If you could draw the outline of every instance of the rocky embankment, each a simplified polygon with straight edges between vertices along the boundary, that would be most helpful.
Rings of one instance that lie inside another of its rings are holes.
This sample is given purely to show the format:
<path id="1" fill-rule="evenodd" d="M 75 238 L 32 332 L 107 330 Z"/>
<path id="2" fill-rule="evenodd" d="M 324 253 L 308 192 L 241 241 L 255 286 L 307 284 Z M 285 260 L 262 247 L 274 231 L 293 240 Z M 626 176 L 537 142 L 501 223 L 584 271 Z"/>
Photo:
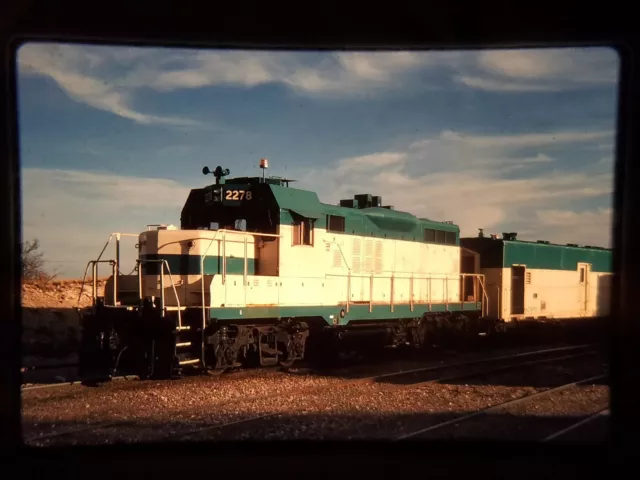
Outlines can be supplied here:
<path id="1" fill-rule="evenodd" d="M 83 286 L 81 280 L 63 280 L 59 281 L 24 283 L 22 287 L 22 322 L 23 332 L 22 336 L 23 354 L 25 358 L 25 364 L 32 364 L 39 359 L 68 357 L 76 352 L 79 342 L 80 328 L 77 307 L 86 307 L 91 305 L 92 285 L 90 280 Z M 101 279 L 98 283 L 98 294 L 102 296 L 105 280 Z"/>

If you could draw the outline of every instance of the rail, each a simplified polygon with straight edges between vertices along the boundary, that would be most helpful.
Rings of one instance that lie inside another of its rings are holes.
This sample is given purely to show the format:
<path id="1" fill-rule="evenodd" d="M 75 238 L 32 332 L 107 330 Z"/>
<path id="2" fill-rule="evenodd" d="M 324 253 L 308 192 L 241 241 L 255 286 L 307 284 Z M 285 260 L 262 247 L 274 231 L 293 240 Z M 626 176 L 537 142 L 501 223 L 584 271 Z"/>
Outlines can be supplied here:
<path id="1" fill-rule="evenodd" d="M 385 279 L 390 281 L 390 293 L 389 306 L 392 313 L 395 309 L 395 287 L 398 280 L 409 280 L 409 300 L 410 310 L 414 311 L 416 303 L 427 303 L 430 312 L 432 309 L 432 290 L 433 282 L 442 280 L 445 308 L 448 309 L 451 302 L 449 296 L 449 282 L 454 281 L 461 281 L 462 285 L 460 296 L 460 303 L 462 310 L 465 302 L 464 291 L 465 278 L 474 278 L 474 301 L 476 303 L 479 295 L 481 298 L 481 311 L 483 316 L 486 316 L 488 312 L 489 298 L 486 291 L 484 274 L 469 274 L 465 273 L 447 274 L 411 274 L 403 272 L 397 273 L 393 273 L 387 276 L 375 276 L 372 274 L 352 274 L 350 270 L 347 275 L 341 274 L 326 274 L 324 278 L 329 277 L 347 278 L 347 287 L 346 312 L 349 312 L 349 308 L 351 303 L 351 279 L 369 279 L 369 312 L 373 312 L 373 289 L 374 279 Z M 416 302 L 414 292 L 414 285 L 416 280 L 426 280 L 427 284 L 427 302 Z"/>
<path id="2" fill-rule="evenodd" d="M 181 312 L 181 307 L 179 298 L 167 259 L 143 259 L 145 260 L 137 259 L 138 273 L 139 297 L 141 301 L 143 297 L 142 275 L 142 264 L 152 263 L 156 263 L 160 264 L 160 288 L 161 310 L 161 316 L 164 317 L 166 310 L 164 289 L 165 291 L 164 279 L 165 273 L 164 269 L 166 265 L 167 271 L 175 297 L 177 306 L 178 329 L 182 329 Z"/>
<path id="3" fill-rule="evenodd" d="M 79 306 L 84 290 L 84 286 L 86 281 L 86 277 L 90 266 L 92 267 L 93 281 L 92 297 L 94 306 L 97 295 L 97 281 L 98 271 L 97 264 L 102 263 L 112 263 L 113 267 L 114 299 L 114 306 L 118 306 L 117 295 L 117 277 L 122 274 L 119 269 L 120 267 L 120 243 L 121 237 L 139 237 L 139 234 L 134 234 L 118 232 L 113 232 L 109 237 L 96 260 L 89 261 L 85 269 L 77 304 Z M 115 249 L 115 260 L 101 260 L 104 253 L 114 237 L 116 238 Z"/>
<path id="4" fill-rule="evenodd" d="M 473 288 L 474 292 L 474 302 L 478 301 L 478 292 L 481 297 L 481 307 L 483 316 L 487 314 L 489 309 L 489 298 L 486 291 L 484 274 L 417 274 L 409 272 L 393 272 L 388 276 L 376 276 L 377 279 L 386 278 L 390 279 L 390 298 L 389 303 L 391 311 L 395 311 L 396 301 L 395 297 L 396 283 L 400 280 L 409 280 L 409 298 L 410 310 L 414 311 L 416 303 L 425 303 L 415 300 L 415 281 L 427 280 L 427 303 L 431 312 L 433 301 L 432 289 L 434 282 L 443 281 L 445 308 L 448 309 L 451 302 L 449 295 L 449 282 L 453 280 L 458 281 L 463 280 L 460 295 L 460 306 L 464 307 L 465 300 L 466 278 L 470 277 L 474 278 Z M 204 262 L 214 242 L 221 242 L 222 258 L 222 284 L 226 285 L 227 271 L 227 242 L 238 242 L 228 239 L 227 235 L 242 236 L 244 247 L 243 286 L 246 287 L 248 274 L 248 237 L 258 237 L 281 238 L 279 234 L 273 234 L 224 229 L 218 229 L 212 237 L 207 238 L 199 237 L 190 240 L 208 242 L 208 246 L 200 256 L 202 324 L 203 330 L 206 325 L 206 305 L 204 269 Z M 89 265 L 93 267 L 93 287 L 92 298 L 95 306 L 97 291 L 97 263 L 111 263 L 113 270 L 113 284 L 114 305 L 118 306 L 117 295 L 117 279 L 119 275 L 120 237 L 125 236 L 137 237 L 140 235 L 116 232 L 111 234 L 97 259 L 88 263 L 83 280 L 83 289 Z M 340 245 L 335 242 L 325 242 L 337 245 L 347 269 L 347 287 L 346 312 L 350 311 L 351 302 L 352 278 L 369 278 L 369 311 L 373 311 L 374 274 L 363 275 L 353 274 Z M 164 314 L 165 309 L 164 292 L 164 278 L 165 266 L 168 272 L 178 307 L 178 312 L 182 309 L 170 269 L 166 260 L 138 260 L 136 264 L 138 271 L 139 283 L 138 287 L 140 300 L 142 298 L 141 263 L 161 263 L 161 300 Z M 116 240 L 116 260 L 100 260 L 114 236 Z M 344 274 L 326 274 L 325 277 L 344 277 Z M 181 326 L 181 317 L 179 313 L 179 321 Z"/>

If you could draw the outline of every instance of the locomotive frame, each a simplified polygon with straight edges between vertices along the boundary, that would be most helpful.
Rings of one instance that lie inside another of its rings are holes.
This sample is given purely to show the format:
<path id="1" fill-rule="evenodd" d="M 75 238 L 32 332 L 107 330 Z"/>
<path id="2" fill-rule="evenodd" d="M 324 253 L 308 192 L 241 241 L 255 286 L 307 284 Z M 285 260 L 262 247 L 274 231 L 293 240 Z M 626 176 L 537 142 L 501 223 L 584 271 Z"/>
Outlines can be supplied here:
<path id="1" fill-rule="evenodd" d="M 108 378 L 116 369 L 144 377 L 168 377 L 182 374 L 185 367 L 217 374 L 242 364 L 289 366 L 299 359 L 333 357 L 339 350 L 406 346 L 419 347 L 450 334 L 478 336 L 500 331 L 515 317 L 503 313 L 504 289 L 492 294 L 495 273 L 487 262 L 488 251 L 500 244 L 493 239 L 460 239 L 459 227 L 451 222 L 437 222 L 382 206 L 382 198 L 368 194 L 341 201 L 338 206 L 321 203 L 314 192 L 290 188 L 288 179 L 249 177 L 225 179 L 230 171 L 217 167 L 215 184 L 191 191 L 182 210 L 180 229 L 152 224 L 138 236 L 137 274 L 120 274 L 120 233 L 112 234 L 97 260 L 91 261 L 93 282 L 92 306 L 80 311 L 83 333 L 81 347 L 81 375 Z M 107 262 L 113 267 L 102 298 L 97 296 L 98 265 Z M 103 260 L 103 253 L 115 238 L 115 259 Z"/>

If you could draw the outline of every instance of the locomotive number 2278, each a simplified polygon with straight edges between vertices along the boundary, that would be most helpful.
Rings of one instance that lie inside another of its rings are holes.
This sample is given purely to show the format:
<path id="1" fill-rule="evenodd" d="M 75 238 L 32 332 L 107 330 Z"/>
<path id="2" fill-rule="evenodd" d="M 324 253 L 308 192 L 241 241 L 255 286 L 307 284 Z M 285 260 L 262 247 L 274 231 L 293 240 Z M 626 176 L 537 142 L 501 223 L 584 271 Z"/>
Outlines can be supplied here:
<path id="1" fill-rule="evenodd" d="M 252 198 L 252 193 L 251 191 L 239 190 L 227 190 L 225 194 L 225 200 L 244 200 L 242 199 L 251 200 Z"/>

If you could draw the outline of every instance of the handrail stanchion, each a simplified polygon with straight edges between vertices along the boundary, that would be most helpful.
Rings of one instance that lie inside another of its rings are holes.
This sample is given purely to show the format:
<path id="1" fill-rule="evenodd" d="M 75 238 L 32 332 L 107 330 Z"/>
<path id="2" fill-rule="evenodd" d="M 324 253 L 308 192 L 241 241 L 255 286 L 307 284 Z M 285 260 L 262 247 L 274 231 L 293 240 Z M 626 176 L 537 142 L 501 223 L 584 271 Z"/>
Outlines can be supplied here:
<path id="1" fill-rule="evenodd" d="M 121 235 L 120 233 L 116 233 L 116 262 L 118 263 L 118 267 L 120 264 L 120 245 Z"/>
<path id="2" fill-rule="evenodd" d="M 243 279 L 244 301 L 246 305 L 247 295 L 247 288 L 248 262 L 247 236 L 244 236 L 244 256 L 243 275 Z"/>
<path id="3" fill-rule="evenodd" d="M 371 313 L 373 309 L 373 280 L 374 278 L 372 273 L 370 276 L 370 297 L 369 312 Z"/>
<path id="4" fill-rule="evenodd" d="M 92 281 L 93 285 L 92 301 L 94 306 L 96 305 L 97 297 L 97 281 L 98 265 L 98 261 L 94 261 L 92 267 L 92 273 L 93 277 Z"/>
<path id="5" fill-rule="evenodd" d="M 138 272 L 138 276 L 139 298 L 139 302 L 140 306 L 142 304 L 143 296 L 143 290 L 142 271 L 143 269 L 142 264 L 140 259 L 137 259 L 136 261 Z"/>
<path id="6" fill-rule="evenodd" d="M 176 300 L 177 308 L 178 322 L 178 326 L 181 330 L 182 326 L 181 317 L 181 306 L 179 298 L 171 272 L 167 259 L 162 260 L 163 266 L 166 265 L 168 274 L 172 287 Z M 164 289 L 162 294 L 164 295 Z M 162 304 L 164 305 L 164 299 Z"/>
<path id="7" fill-rule="evenodd" d="M 165 309 L 164 288 L 164 262 L 160 262 L 160 288 L 161 310 L 161 316 L 164 317 L 165 315 Z"/>
<path id="8" fill-rule="evenodd" d="M 113 305 L 116 306 L 118 305 L 117 298 L 117 276 L 118 264 L 115 260 L 112 264 L 113 289 Z"/>
<path id="9" fill-rule="evenodd" d="M 213 244 L 215 240 L 216 242 L 217 231 L 213 238 L 211 238 L 209 244 L 206 249 L 204 253 L 201 257 L 201 267 L 200 271 L 201 277 L 201 290 L 202 322 L 201 331 L 202 329 L 201 342 L 201 353 L 202 357 L 201 360 L 204 368 L 206 365 L 204 352 L 205 346 L 205 339 L 206 317 L 205 287 L 204 275 L 205 277 L 204 263 L 209 250 Z"/>
<path id="10" fill-rule="evenodd" d="M 413 273 L 410 280 L 410 311 L 413 312 L 414 310 L 414 278 Z"/>
<path id="11" fill-rule="evenodd" d="M 227 264 L 226 257 L 226 232 L 223 232 L 222 239 L 222 284 L 226 286 L 226 268 Z"/>
<path id="12" fill-rule="evenodd" d="M 390 286 L 391 293 L 390 294 L 390 311 L 394 313 L 394 276 L 392 273 L 390 280 L 391 285 Z"/>
<path id="13" fill-rule="evenodd" d="M 348 283 L 347 288 L 347 295 L 346 308 L 346 312 L 349 313 L 350 309 L 351 288 L 351 272 L 349 269 L 347 279 Z"/>
<path id="14" fill-rule="evenodd" d="M 444 285 L 445 305 L 445 311 L 449 312 L 449 306 L 448 287 L 448 278 L 445 276 L 444 280 L 443 278 Z"/>

